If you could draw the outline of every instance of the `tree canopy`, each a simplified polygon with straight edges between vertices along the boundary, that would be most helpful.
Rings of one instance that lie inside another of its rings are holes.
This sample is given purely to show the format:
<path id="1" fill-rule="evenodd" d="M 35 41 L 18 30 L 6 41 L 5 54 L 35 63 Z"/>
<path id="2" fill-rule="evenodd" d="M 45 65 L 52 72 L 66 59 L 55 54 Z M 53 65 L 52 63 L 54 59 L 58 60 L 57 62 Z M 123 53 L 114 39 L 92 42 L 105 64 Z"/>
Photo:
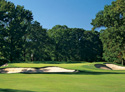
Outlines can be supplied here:
<path id="1" fill-rule="evenodd" d="M 69 28 L 66 26 L 57 25 L 55 26 L 51 29 L 48 32 L 49 36 L 53 41 L 53 48 L 51 52 L 53 52 L 54 56 L 54 60 L 59 61 L 57 60 L 62 61 L 62 60 L 65 61 L 96 61 L 100 59 L 101 59 L 102 51 L 102 44 L 99 38 L 99 33 L 97 32 L 87 31 L 83 29 L 77 28 Z"/>
<path id="2" fill-rule="evenodd" d="M 106 29 L 107 30 L 102 30 L 101 33 L 100 38 L 103 44 L 103 51 L 104 49 L 103 57 L 106 61 L 115 62 L 121 63 L 122 61 L 122 65 L 125 61 L 125 0 L 117 0 L 113 2 L 112 1 L 112 5 L 106 5 L 104 8 L 104 10 L 98 12 L 95 19 L 93 19 L 91 24 L 95 27 L 92 28 L 94 29 L 98 27 L 105 27 Z"/>

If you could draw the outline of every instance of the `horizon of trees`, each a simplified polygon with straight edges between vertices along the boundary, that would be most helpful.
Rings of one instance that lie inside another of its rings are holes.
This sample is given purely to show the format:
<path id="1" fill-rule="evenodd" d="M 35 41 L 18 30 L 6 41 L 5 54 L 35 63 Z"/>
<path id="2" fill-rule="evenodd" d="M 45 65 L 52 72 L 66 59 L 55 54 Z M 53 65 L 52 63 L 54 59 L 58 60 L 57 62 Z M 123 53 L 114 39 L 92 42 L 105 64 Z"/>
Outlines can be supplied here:
<path id="1" fill-rule="evenodd" d="M 42 27 L 39 22 L 33 20 L 33 16 L 31 11 L 27 10 L 22 6 L 17 5 L 16 7 L 12 2 L 9 2 L 5 0 L 1 0 L 0 3 L 0 60 L 5 59 L 10 61 L 11 62 L 17 62 L 38 61 L 63 61 L 67 62 L 78 61 L 86 61 L 91 62 L 96 61 L 100 61 L 104 60 L 110 62 L 115 62 L 124 64 L 125 60 L 125 6 L 125 1 L 123 0 L 119 0 L 112 2 L 112 5 L 108 5 L 104 7 L 104 10 L 97 13 L 96 18 L 92 20 L 93 29 L 89 31 L 79 28 L 69 28 L 65 25 L 56 25 L 51 29 L 48 30 L 43 28 Z M 94 30 L 99 27 L 105 27 L 106 29 L 99 32 Z"/>

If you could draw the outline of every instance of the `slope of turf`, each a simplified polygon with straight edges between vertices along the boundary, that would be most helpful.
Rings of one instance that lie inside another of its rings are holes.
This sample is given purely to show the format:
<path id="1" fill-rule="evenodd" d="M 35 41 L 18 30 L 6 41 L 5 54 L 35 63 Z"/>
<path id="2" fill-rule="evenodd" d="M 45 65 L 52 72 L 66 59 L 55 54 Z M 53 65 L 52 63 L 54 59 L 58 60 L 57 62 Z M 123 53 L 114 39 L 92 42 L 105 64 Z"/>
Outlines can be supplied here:
<path id="1" fill-rule="evenodd" d="M 57 66 L 69 69 L 76 69 L 82 71 L 78 73 L 68 73 L 42 74 L 0 74 L 0 92 L 124 92 L 125 86 L 125 82 L 124 78 L 125 74 L 125 71 L 120 71 L 104 70 L 95 68 L 93 65 L 97 63 L 84 63 L 66 64 L 45 64 L 19 63 L 12 64 L 8 64 L 10 65 L 6 67 L 38 67 L 53 66 Z M 103 64 L 102 62 L 101 64 Z"/>

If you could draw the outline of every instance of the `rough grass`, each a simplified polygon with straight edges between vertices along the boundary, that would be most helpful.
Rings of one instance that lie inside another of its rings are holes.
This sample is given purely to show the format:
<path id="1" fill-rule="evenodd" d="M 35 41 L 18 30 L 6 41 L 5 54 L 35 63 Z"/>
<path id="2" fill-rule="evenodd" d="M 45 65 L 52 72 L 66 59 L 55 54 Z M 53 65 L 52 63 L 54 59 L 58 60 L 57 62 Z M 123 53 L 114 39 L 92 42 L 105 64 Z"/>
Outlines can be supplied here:
<path id="1" fill-rule="evenodd" d="M 125 79 L 124 81 L 125 75 L 125 71 L 106 70 L 98 69 L 94 67 L 95 66 L 93 65 L 98 63 L 83 63 L 65 64 L 42 64 L 24 63 L 14 63 L 12 64 L 8 64 L 10 65 L 6 67 L 40 67 L 53 66 L 57 66 L 69 69 L 73 69 L 80 70 L 80 72 L 78 73 L 64 73 L 46 74 L 0 74 L 0 92 L 124 92 L 125 88 Z M 99 63 L 98 64 L 103 64 L 103 62 Z"/>

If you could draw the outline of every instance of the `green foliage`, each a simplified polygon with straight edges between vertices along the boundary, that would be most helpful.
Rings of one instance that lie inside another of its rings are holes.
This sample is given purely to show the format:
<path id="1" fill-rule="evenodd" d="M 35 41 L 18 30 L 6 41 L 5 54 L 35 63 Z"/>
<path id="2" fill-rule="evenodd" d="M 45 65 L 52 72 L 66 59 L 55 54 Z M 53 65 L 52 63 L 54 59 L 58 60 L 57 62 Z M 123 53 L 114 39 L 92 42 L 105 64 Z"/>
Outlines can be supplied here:
<path id="1" fill-rule="evenodd" d="M 13 3 L 9 2 L 8 2 L 4 0 L 3 0 L 1 1 L 0 2 L 0 11 L 2 18 L 1 16 L 0 22 L 1 26 L 0 33 L 1 37 L 0 38 L 1 41 L 0 52 L 2 52 L 2 56 L 3 56 L 8 59 L 12 62 L 13 61 L 22 60 L 22 58 L 20 58 L 22 53 L 23 42 L 23 38 L 25 35 L 28 23 L 32 20 L 32 13 L 29 11 L 24 9 L 24 7 L 17 5 L 16 7 Z"/>
<path id="2" fill-rule="evenodd" d="M 113 27 L 114 28 L 109 28 L 103 31 L 100 37 L 102 41 L 103 45 L 103 50 L 106 52 L 102 54 L 104 55 L 103 56 L 106 61 L 112 62 L 116 62 L 120 63 L 123 58 L 124 58 L 125 45 L 125 41 L 124 37 L 125 39 L 124 31 L 125 27 L 124 26 L 122 27 L 118 28 L 120 29 L 116 29 Z"/>
<path id="3" fill-rule="evenodd" d="M 9 61 L 5 59 L 0 57 L 0 66 L 5 64 L 9 62 Z"/>
<path id="4" fill-rule="evenodd" d="M 96 14 L 96 18 L 92 20 L 92 23 L 91 24 L 95 27 L 93 28 L 102 27 L 107 27 L 105 28 L 114 27 L 118 27 L 122 25 L 125 25 L 125 1 L 123 0 L 118 0 L 114 2 L 112 2 L 112 5 L 106 5 L 104 8 L 104 10 L 100 11 Z"/>
<path id="5" fill-rule="evenodd" d="M 53 48 L 51 52 L 53 52 L 53 57 L 55 61 L 95 61 L 99 60 L 99 57 L 101 60 L 102 50 L 102 46 L 101 42 L 99 38 L 99 34 L 98 32 L 88 31 L 83 30 L 85 29 L 73 28 L 68 28 L 68 27 L 64 25 L 64 26 L 57 25 L 55 26 L 51 29 L 48 32 L 48 33 L 50 37 L 53 41 Z"/>
<path id="6" fill-rule="evenodd" d="M 36 21 L 35 21 L 29 26 L 29 28 L 30 26 L 29 31 L 27 35 L 26 42 L 24 43 L 26 43 L 25 47 L 26 45 L 26 50 L 25 54 L 26 52 L 26 58 L 27 56 L 26 61 L 30 61 L 31 57 L 31 53 L 33 55 L 32 59 L 34 59 L 31 61 L 39 61 L 50 60 L 48 53 L 48 47 L 50 43 L 48 42 L 50 41 L 47 34 L 47 30 L 42 28 L 42 26 L 40 26 L 40 23 Z"/>
<path id="7" fill-rule="evenodd" d="M 125 0 L 117 0 L 114 2 L 112 2 L 112 5 L 109 5 L 105 6 L 103 11 L 98 12 L 95 19 L 93 19 L 91 24 L 95 27 L 92 28 L 94 29 L 98 27 L 105 27 L 106 29 L 107 30 L 102 30 L 101 33 L 100 38 L 103 44 L 103 52 L 104 50 L 103 57 L 104 59 L 109 62 L 115 62 L 124 64 L 125 62 Z"/>

